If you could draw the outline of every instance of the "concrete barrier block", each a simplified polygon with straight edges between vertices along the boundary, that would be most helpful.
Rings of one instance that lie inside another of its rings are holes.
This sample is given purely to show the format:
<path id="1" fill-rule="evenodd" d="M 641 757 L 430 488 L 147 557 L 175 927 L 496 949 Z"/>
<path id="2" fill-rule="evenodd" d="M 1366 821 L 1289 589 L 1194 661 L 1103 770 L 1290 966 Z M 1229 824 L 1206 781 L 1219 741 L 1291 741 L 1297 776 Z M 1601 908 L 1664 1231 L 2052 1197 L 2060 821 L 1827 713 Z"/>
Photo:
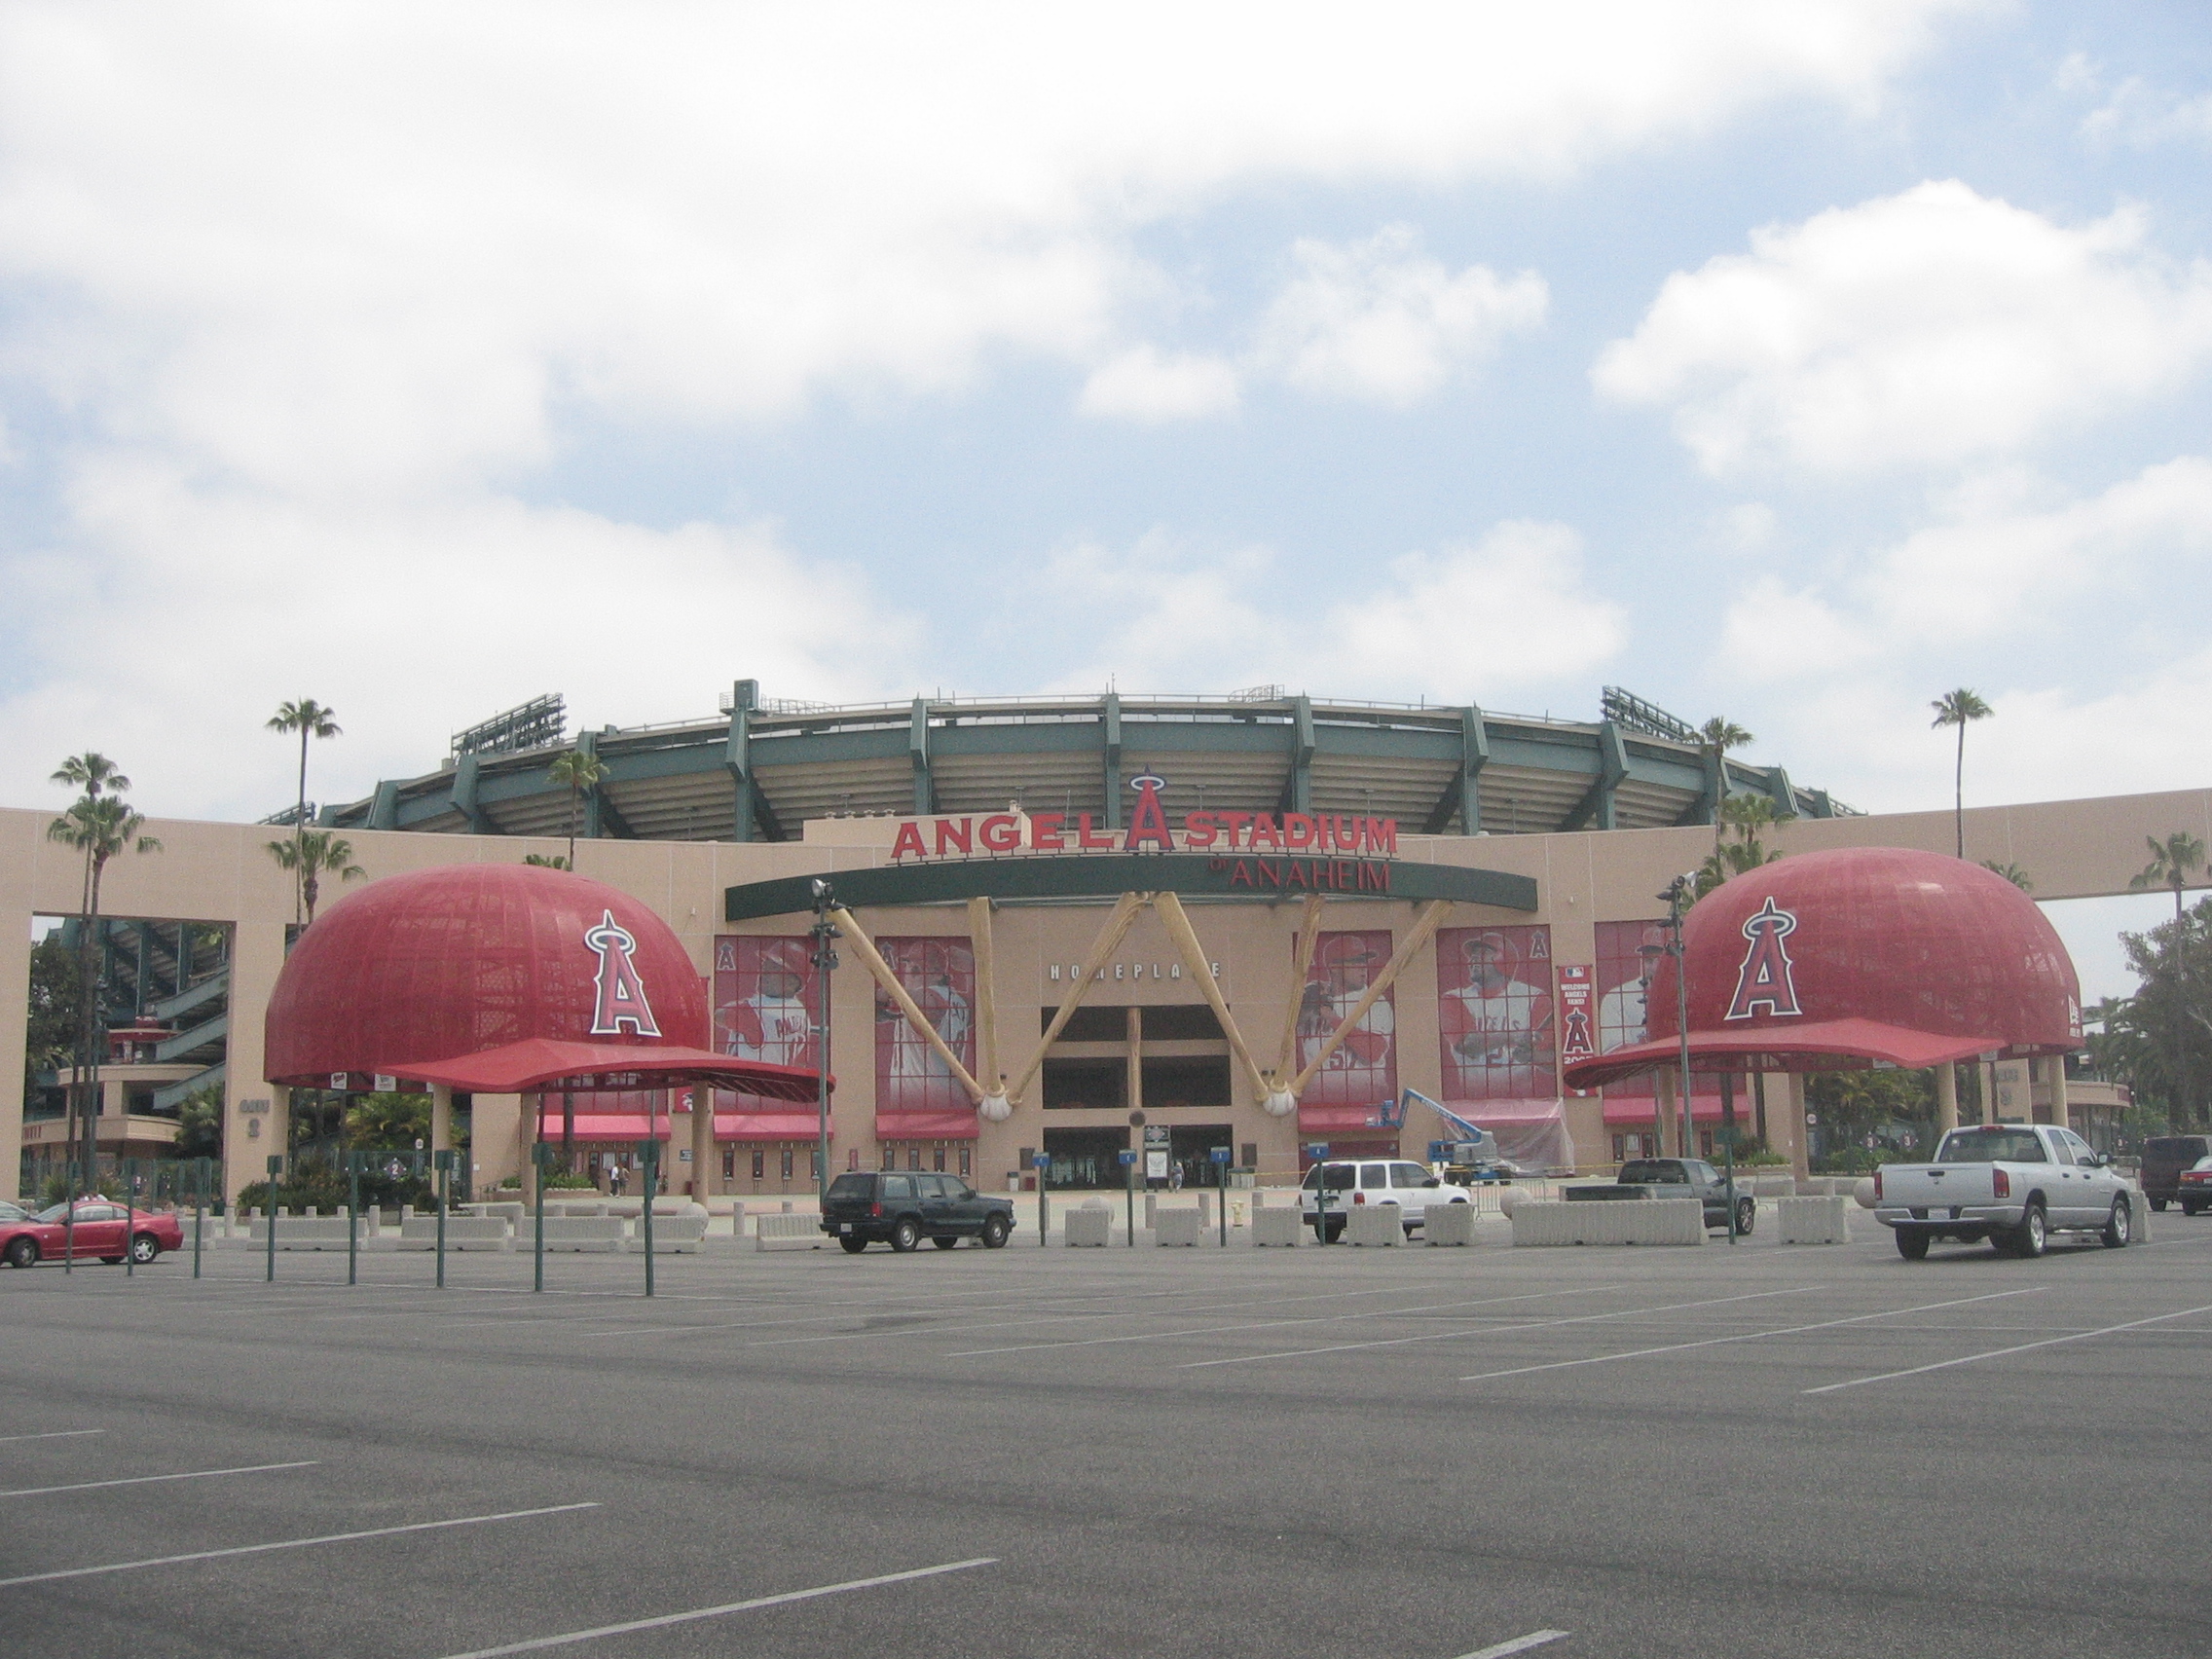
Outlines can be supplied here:
<path id="1" fill-rule="evenodd" d="M 446 1245 L 449 1250 L 512 1251 L 514 1239 L 504 1216 L 449 1215 L 446 1220 Z M 403 1222 L 398 1246 L 401 1250 L 433 1250 L 436 1244 L 437 1221 L 434 1216 L 419 1217 Z M 278 1239 L 281 1249 L 283 1234 L 280 1222 Z"/>
<path id="2" fill-rule="evenodd" d="M 1111 1242 L 1112 1220 L 1111 1212 L 1102 1206 L 1094 1207 L 1087 1206 L 1067 1212 L 1063 1224 L 1063 1243 L 1069 1247 L 1105 1247 Z"/>
<path id="3" fill-rule="evenodd" d="M 344 1251 L 348 1246 L 349 1224 L 345 1216 L 281 1218 L 277 1221 L 276 1247 L 278 1251 Z M 250 1227 L 250 1238 L 266 1247 L 268 1235 L 267 1220 L 255 1220 Z M 364 1242 L 375 1235 L 364 1224 L 357 1240 Z"/>
<path id="4" fill-rule="evenodd" d="M 1423 1230 L 1425 1243 L 1430 1246 L 1473 1246 L 1476 1241 L 1477 1207 L 1470 1203 L 1432 1205 L 1425 1211 Z"/>
<path id="5" fill-rule="evenodd" d="M 653 1219 L 653 1248 L 655 1254 L 702 1254 L 708 1220 L 704 1213 L 696 1216 L 678 1215 L 664 1216 L 656 1209 Z M 642 1253 L 645 1248 L 642 1217 L 639 1226 L 623 1243 L 623 1248 L 631 1253 Z M 827 1237 L 820 1234 L 817 1228 L 817 1237 Z"/>
<path id="6" fill-rule="evenodd" d="M 1158 1245 L 1169 1247 L 1195 1247 L 1199 1244 L 1204 1231 L 1203 1217 L 1198 1209 L 1191 1207 L 1170 1207 L 1162 1206 L 1157 1212 L 1154 1230 Z"/>
<path id="7" fill-rule="evenodd" d="M 545 1221 L 545 1247 L 550 1250 L 609 1253 L 618 1251 L 628 1230 L 625 1222 L 618 1217 L 596 1216 L 554 1216 L 549 1213 Z"/>
<path id="8" fill-rule="evenodd" d="M 1702 1245 L 1707 1241 L 1702 1203 L 1695 1199 L 1670 1199 L 1610 1203 L 1528 1200 L 1518 1204 L 1511 1217 L 1515 1246 L 1615 1245 Z"/>
<path id="9" fill-rule="evenodd" d="M 1254 1246 L 1273 1246 L 1296 1247 L 1300 1243 L 1303 1230 L 1301 1214 L 1294 1208 L 1255 1208 L 1250 1217 L 1251 1241 Z"/>
<path id="10" fill-rule="evenodd" d="M 812 1214 L 765 1213 L 754 1218 L 756 1251 L 799 1248 L 818 1248 L 829 1242 L 831 1236 L 820 1231 L 820 1217 Z M 659 1230 L 659 1219 L 656 1215 L 656 1243 Z"/>
<path id="11" fill-rule="evenodd" d="M 1347 1211 L 1344 1241 L 1350 1244 L 1382 1247 L 1402 1245 L 1405 1241 L 1401 1214 L 1397 1205 L 1354 1206 Z"/>
<path id="12" fill-rule="evenodd" d="M 1853 1201 L 1847 1195 L 1835 1194 L 1830 1196 L 1784 1198 L 1778 1200 L 1780 1243 L 1788 1244 L 1844 1245 L 1850 1241 L 1849 1209 Z"/>

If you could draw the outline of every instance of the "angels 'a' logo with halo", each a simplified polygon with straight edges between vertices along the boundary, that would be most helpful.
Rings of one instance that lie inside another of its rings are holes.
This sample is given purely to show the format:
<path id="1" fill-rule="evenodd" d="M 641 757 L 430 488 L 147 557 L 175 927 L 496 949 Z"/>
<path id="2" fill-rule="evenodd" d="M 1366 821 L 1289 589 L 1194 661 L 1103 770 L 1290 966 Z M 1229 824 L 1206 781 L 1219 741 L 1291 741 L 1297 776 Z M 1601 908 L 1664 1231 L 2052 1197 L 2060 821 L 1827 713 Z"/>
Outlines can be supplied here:
<path id="1" fill-rule="evenodd" d="M 1173 852 L 1174 846 L 1160 797 L 1160 791 L 1165 787 L 1165 780 L 1152 773 L 1145 773 L 1129 780 L 1129 785 L 1139 791 L 1139 798 L 1132 813 L 1130 825 L 1124 841 L 1124 851 L 1136 851 L 1140 845 L 1149 844 L 1163 852 Z"/>
<path id="2" fill-rule="evenodd" d="M 1741 966 L 1732 1004 L 1724 1017 L 1730 1020 L 1750 1018 L 1762 1010 L 1772 1017 L 1802 1015 L 1793 984 L 1792 964 L 1783 940 L 1799 925 L 1793 913 L 1779 908 L 1770 895 L 1761 909 L 1744 921 L 1741 932 L 1751 944 Z"/>
<path id="3" fill-rule="evenodd" d="M 626 1032 L 656 1038 L 661 1035 L 634 959 L 636 937 L 620 926 L 608 908 L 601 922 L 585 932 L 584 942 L 598 955 L 600 964 L 595 978 L 596 996 L 590 1035 L 617 1035 Z"/>

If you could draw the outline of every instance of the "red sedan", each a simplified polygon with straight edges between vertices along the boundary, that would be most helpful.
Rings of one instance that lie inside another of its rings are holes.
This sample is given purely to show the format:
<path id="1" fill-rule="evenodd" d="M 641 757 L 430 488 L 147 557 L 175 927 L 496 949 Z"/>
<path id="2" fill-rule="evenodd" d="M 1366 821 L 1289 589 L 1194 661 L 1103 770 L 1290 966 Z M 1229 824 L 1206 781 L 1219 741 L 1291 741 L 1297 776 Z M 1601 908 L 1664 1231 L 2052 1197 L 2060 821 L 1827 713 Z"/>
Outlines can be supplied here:
<path id="1" fill-rule="evenodd" d="M 94 1259 L 120 1265 L 128 1254 L 135 1264 L 152 1263 L 162 1251 L 181 1249 L 183 1241 L 181 1222 L 175 1214 L 137 1210 L 127 1213 L 126 1208 L 101 1197 L 76 1199 L 73 1224 L 68 1226 L 70 1205 L 58 1204 L 33 1215 L 0 1214 L 0 1258 L 13 1268 L 29 1268 L 46 1259 Z"/>

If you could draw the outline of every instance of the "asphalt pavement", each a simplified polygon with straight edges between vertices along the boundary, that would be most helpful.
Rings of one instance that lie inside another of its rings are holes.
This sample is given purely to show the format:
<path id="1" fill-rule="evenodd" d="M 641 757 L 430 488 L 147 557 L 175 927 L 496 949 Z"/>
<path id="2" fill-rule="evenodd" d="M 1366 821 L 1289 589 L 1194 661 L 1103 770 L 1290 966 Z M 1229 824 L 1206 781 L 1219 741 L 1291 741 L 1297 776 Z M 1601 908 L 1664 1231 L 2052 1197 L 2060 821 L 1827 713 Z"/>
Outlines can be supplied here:
<path id="1" fill-rule="evenodd" d="M 248 1252 L 121 1269 L 0 1272 L 0 1650 L 20 1659 L 135 1654 L 435 1659 L 527 1651 L 619 1659 L 695 1655 L 1187 1655 L 1217 1659 L 1445 1659 L 1530 1651 L 1564 1659 L 2212 1652 L 2212 1577 L 2203 1570 L 2202 1429 L 2212 1340 L 2212 1221 L 2165 1214 L 2147 1248 L 2063 1244 L 2034 1263 L 1954 1246 L 1908 1265 L 1864 1215 L 1853 1245 L 1513 1250 L 1491 1239 L 1474 1249 L 1044 1249 L 735 1253 L 663 1259 L 648 1302 L 636 1257 L 555 1256 L 535 1296 L 527 1256 L 458 1255 L 441 1293 L 424 1255 L 366 1255 L 350 1288 L 342 1256 L 281 1255 L 274 1286 Z"/>

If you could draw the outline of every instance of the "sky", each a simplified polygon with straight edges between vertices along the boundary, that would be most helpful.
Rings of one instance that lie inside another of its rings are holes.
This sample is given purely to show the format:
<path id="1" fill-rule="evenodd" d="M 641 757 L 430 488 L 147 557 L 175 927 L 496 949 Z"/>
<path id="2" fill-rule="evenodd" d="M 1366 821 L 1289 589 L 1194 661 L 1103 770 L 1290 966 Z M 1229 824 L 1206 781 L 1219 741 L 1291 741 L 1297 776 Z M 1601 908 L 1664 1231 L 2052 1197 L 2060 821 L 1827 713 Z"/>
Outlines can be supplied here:
<path id="1" fill-rule="evenodd" d="M 1997 710 L 1969 732 L 1966 793 L 1981 803 L 2204 786 L 2212 649 L 2202 626 L 2212 531 L 2212 18 L 2201 4 L 1830 3 L 1087 7 L 0 4 L 0 802 L 58 806 L 53 765 L 89 748 L 121 761 L 152 814 L 256 819 L 291 800 L 296 751 L 262 723 L 285 698 L 334 705 L 345 735 L 316 747 L 310 797 L 343 800 L 435 766 L 453 730 L 548 690 L 587 726 L 699 718 L 738 677 L 775 696 L 832 700 L 1058 690 L 1223 691 L 1253 684 L 1594 719 L 1607 683 L 1698 721 L 1720 713 L 1757 734 L 1744 754 L 1869 811 L 1948 805 L 1953 753 L 1928 703 L 1969 685 Z M 2094 956 L 2144 901 L 2063 925 L 2095 996 Z"/>

